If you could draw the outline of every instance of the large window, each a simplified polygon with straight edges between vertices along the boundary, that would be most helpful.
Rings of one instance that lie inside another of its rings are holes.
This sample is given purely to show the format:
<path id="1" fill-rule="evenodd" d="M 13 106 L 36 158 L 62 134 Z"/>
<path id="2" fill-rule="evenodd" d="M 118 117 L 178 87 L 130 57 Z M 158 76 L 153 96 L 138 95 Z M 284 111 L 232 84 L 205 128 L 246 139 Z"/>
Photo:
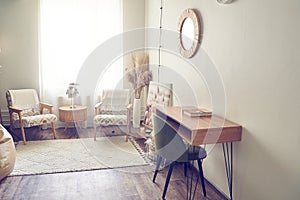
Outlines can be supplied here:
<path id="1" fill-rule="evenodd" d="M 78 73 L 83 63 L 90 53 L 103 42 L 122 31 L 122 9 L 121 0 L 40 0 L 40 71 L 41 95 L 43 99 L 57 105 L 57 98 L 65 95 L 68 84 L 75 81 Z M 113 74 L 122 74 L 123 69 L 120 65 Z M 109 80 L 113 82 L 113 78 L 119 79 L 119 77 L 113 76 Z M 112 82 L 107 82 L 107 87 L 111 86 Z"/>

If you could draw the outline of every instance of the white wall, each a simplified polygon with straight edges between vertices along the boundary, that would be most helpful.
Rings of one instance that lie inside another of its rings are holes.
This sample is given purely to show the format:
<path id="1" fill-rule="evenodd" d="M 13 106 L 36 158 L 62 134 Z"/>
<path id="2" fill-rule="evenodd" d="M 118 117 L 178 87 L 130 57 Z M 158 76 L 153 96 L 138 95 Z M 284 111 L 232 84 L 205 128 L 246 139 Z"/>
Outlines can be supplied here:
<path id="1" fill-rule="evenodd" d="M 5 90 L 16 88 L 39 88 L 38 53 L 38 0 L 0 0 L 0 47 L 2 51 L 0 54 L 0 65 L 3 65 L 0 69 L 0 103 L 2 109 L 6 109 L 7 107 L 5 95 Z"/>
<path id="2" fill-rule="evenodd" d="M 164 8 L 163 13 L 163 28 L 177 31 L 178 21 L 182 11 L 187 8 L 195 8 L 199 10 L 203 23 L 203 40 L 201 46 L 207 53 L 221 74 L 224 84 L 226 96 L 226 117 L 242 125 L 243 129 L 242 141 L 234 144 L 234 199 L 250 200 L 257 199 L 298 199 L 300 194 L 299 190 L 300 180 L 300 159 L 298 154 L 300 143 L 300 127 L 299 123 L 300 103 L 299 87 L 300 83 L 300 71 L 299 67 L 300 61 L 299 40 L 300 30 L 300 1 L 296 0 L 283 1 L 273 0 L 255 0 L 249 1 L 237 0 L 228 5 L 219 5 L 215 0 L 209 1 L 203 0 L 169 1 L 163 0 Z M 224 162 L 220 145 L 216 145 L 204 162 L 205 167 L 204 171 L 205 177 L 221 190 L 228 195 L 225 175 Z M 146 0 L 146 27 L 158 27 L 160 1 Z M 179 75 L 190 67 L 172 55 L 165 53 L 162 59 L 163 65 L 171 67 L 176 66 L 175 70 Z M 198 80 L 191 76 L 193 90 L 200 94 L 200 104 L 209 105 L 209 97 L 205 91 L 200 91 Z M 174 83 L 175 87 L 180 87 L 180 77 L 167 78 Z M 178 96 L 183 98 L 182 103 L 189 103 L 188 99 L 182 95 L 184 91 L 176 89 Z"/>

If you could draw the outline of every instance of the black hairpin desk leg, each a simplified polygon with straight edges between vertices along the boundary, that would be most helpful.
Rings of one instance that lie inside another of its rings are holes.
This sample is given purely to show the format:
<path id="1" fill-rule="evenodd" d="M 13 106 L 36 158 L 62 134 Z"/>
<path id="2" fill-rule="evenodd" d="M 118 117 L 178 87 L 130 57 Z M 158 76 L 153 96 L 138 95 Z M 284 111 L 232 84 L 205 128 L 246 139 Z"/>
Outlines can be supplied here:
<path id="1" fill-rule="evenodd" d="M 227 180 L 229 189 L 230 199 L 230 200 L 234 199 L 232 197 L 232 188 L 233 170 L 233 146 L 232 142 L 228 143 L 228 142 L 226 143 L 222 143 L 224 157 L 226 172 Z"/>

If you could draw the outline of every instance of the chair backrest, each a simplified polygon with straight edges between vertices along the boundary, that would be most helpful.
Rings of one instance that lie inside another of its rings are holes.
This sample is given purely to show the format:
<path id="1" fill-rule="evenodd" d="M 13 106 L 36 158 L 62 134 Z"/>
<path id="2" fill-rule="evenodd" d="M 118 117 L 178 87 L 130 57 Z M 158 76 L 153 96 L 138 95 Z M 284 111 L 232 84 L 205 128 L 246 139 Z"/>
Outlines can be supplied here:
<path id="1" fill-rule="evenodd" d="M 23 116 L 29 116 L 36 115 L 40 114 L 40 110 L 39 99 L 36 90 L 32 89 L 20 89 L 16 90 L 9 90 L 6 92 L 6 96 L 7 102 L 8 107 L 11 106 L 19 108 L 23 110 L 22 112 Z M 13 120 L 14 119 L 18 119 L 18 118 L 14 112 Z"/>
<path id="2" fill-rule="evenodd" d="M 153 138 L 157 154 L 163 157 L 169 161 L 175 161 L 181 159 L 187 152 L 187 146 L 183 141 L 183 140 L 177 133 L 164 119 L 160 117 L 155 114 L 153 114 Z"/>
<path id="3" fill-rule="evenodd" d="M 8 90 L 6 93 L 6 95 L 8 106 L 12 106 L 17 107 L 23 109 L 38 107 L 39 107 L 39 99 L 36 90 L 32 89 L 20 89 L 18 90 Z"/>
<path id="4" fill-rule="evenodd" d="M 161 106 L 165 107 L 166 106 L 172 106 L 173 102 L 173 91 L 172 93 L 173 88 L 171 87 L 173 87 L 171 83 L 162 83 L 151 81 L 149 85 L 149 87 L 147 99 L 147 105 Z"/>
<path id="5" fill-rule="evenodd" d="M 144 124 L 149 127 L 152 127 L 152 115 L 153 107 L 161 107 L 172 106 L 173 104 L 173 85 L 170 83 L 162 83 L 151 81 L 149 85 L 149 89 L 148 92 L 146 109 L 145 116 Z"/>
<path id="6" fill-rule="evenodd" d="M 104 90 L 102 91 L 101 100 L 102 104 L 101 106 L 101 110 L 106 111 L 104 110 L 111 111 L 118 111 L 126 109 L 130 101 L 130 90 L 128 89 L 117 89 L 115 90 Z"/>

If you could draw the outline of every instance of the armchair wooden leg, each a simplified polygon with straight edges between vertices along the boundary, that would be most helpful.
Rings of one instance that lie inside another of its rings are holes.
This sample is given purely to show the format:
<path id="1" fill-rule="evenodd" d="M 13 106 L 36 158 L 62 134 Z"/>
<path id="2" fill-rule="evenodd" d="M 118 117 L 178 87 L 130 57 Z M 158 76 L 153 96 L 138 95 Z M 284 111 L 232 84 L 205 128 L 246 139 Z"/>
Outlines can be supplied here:
<path id="1" fill-rule="evenodd" d="M 22 117 L 21 113 L 20 112 L 18 113 L 19 119 L 20 127 L 22 135 L 24 145 L 26 145 L 26 138 L 24 128 Z M 12 123 L 11 124 L 12 126 Z"/>
<path id="2" fill-rule="evenodd" d="M 23 140 L 24 145 L 26 145 L 26 138 L 24 128 L 22 123 L 20 123 L 20 127 Z"/>
<path id="3" fill-rule="evenodd" d="M 94 141 L 96 141 L 96 137 L 97 129 L 97 125 L 94 124 Z"/>
<path id="4" fill-rule="evenodd" d="M 130 133 L 130 124 L 127 124 L 127 128 L 126 137 L 126 142 L 128 142 L 128 138 Z"/>
<path id="5" fill-rule="evenodd" d="M 54 123 L 52 121 L 51 125 L 53 133 L 54 139 L 56 139 L 57 138 L 56 133 L 56 131 Z"/>
<path id="6" fill-rule="evenodd" d="M 131 110 L 128 106 L 127 108 L 127 129 L 126 138 L 126 142 L 128 142 L 128 138 L 130 133 L 131 133 Z"/>
<path id="7" fill-rule="evenodd" d="M 9 126 L 10 132 L 13 132 L 13 125 L 10 121 L 10 128 Z"/>

